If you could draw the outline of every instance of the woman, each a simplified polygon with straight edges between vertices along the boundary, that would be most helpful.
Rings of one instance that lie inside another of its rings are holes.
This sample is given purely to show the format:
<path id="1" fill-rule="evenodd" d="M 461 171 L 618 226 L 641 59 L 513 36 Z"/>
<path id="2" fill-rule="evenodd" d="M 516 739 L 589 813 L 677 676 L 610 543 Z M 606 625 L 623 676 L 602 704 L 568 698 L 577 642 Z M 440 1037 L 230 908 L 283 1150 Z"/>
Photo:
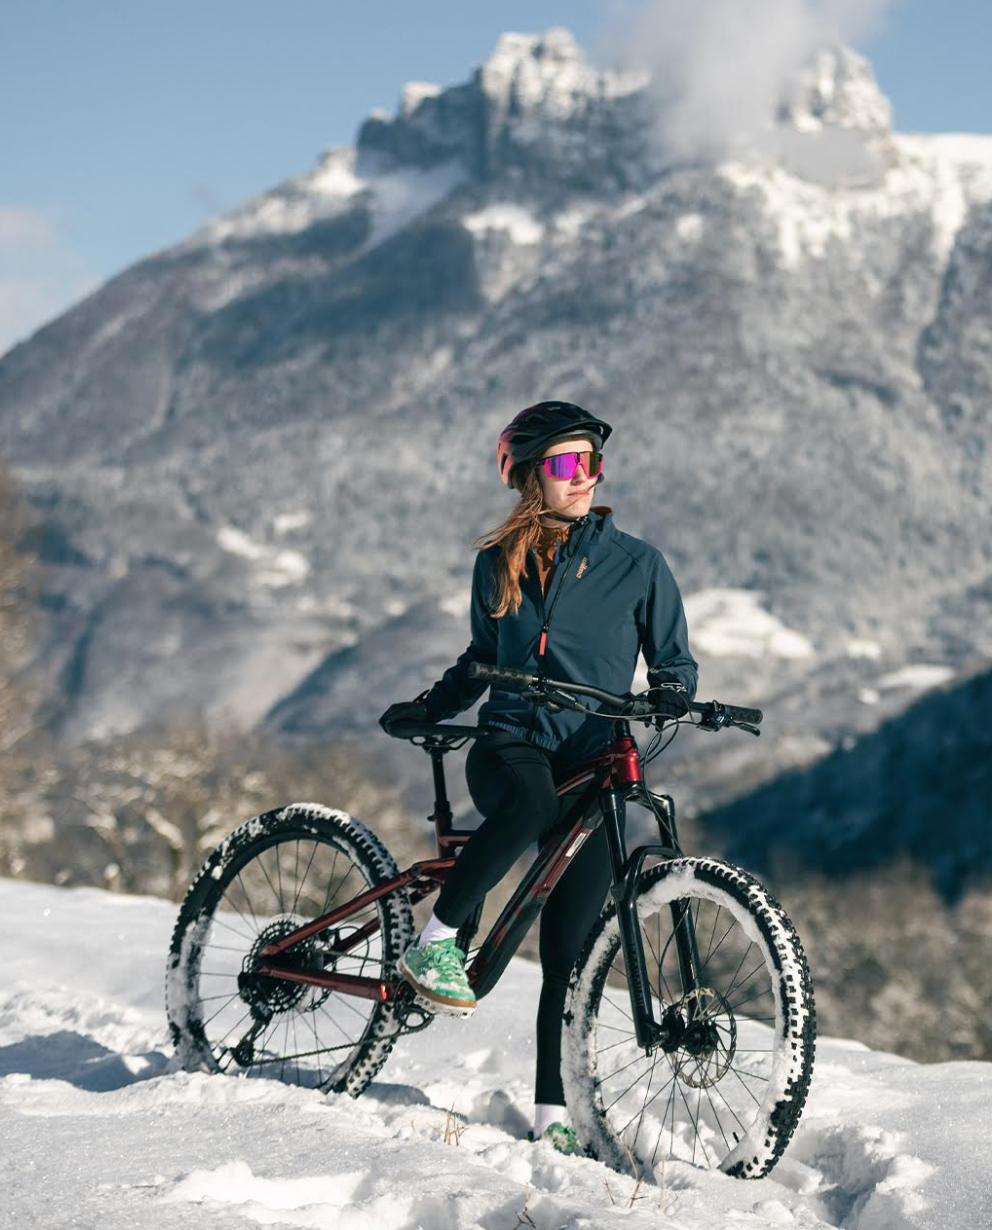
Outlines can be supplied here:
<path id="1" fill-rule="evenodd" d="M 449 720 L 472 705 L 489 685 L 467 676 L 472 661 L 511 666 L 559 679 L 581 681 L 621 695 L 630 691 L 639 650 L 646 656 L 650 693 L 663 711 L 679 717 L 695 694 L 698 665 L 690 655 L 681 595 L 660 550 L 615 528 L 609 506 L 591 506 L 594 489 L 603 480 L 601 451 L 613 428 L 572 403 L 551 401 L 525 408 L 500 434 L 497 455 L 500 478 L 521 497 L 503 524 L 477 542 L 471 601 L 471 644 L 440 680 L 413 701 L 392 705 L 379 720 L 387 732 L 394 719 Z M 431 919 L 398 964 L 398 971 L 436 1011 L 468 1016 L 476 1003 L 455 938 L 460 926 L 527 848 L 553 827 L 560 810 L 554 779 L 603 748 L 611 738 L 610 722 L 573 711 L 550 712 L 495 684 L 477 722 L 495 730 L 487 739 L 474 741 L 465 762 L 469 793 L 484 819 L 460 853 L 439 894 Z M 582 846 L 540 915 L 540 954 L 543 978 L 537 1021 L 537 1060 L 534 1140 L 546 1135 L 560 1151 L 574 1152 L 578 1145 L 567 1120 L 560 1071 L 561 1023 L 570 970 L 610 888 L 610 869 L 604 829 L 598 828 Z"/>

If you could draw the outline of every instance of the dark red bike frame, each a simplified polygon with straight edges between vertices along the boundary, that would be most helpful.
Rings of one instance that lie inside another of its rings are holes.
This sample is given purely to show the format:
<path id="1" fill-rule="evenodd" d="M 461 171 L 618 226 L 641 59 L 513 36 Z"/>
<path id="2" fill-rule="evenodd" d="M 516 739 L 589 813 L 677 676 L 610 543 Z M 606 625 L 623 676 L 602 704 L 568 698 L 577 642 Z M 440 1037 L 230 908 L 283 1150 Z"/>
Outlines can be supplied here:
<path id="1" fill-rule="evenodd" d="M 671 810 L 663 845 L 640 847 L 627 859 L 623 834 L 624 801 L 634 793 L 646 792 L 638 749 L 626 721 L 617 719 L 614 739 L 602 752 L 554 783 L 560 800 L 578 791 L 578 797 L 561 811 L 554 830 L 466 969 L 477 998 L 483 998 L 493 987 L 583 842 L 601 822 L 606 825 L 614 892 L 620 912 L 632 898 L 629 889 L 649 852 L 672 858 L 679 853 Z M 421 861 L 272 943 L 259 954 L 266 960 L 255 973 L 316 986 L 386 1003 L 411 992 L 404 980 L 384 980 L 320 970 L 301 969 L 280 961 L 279 957 L 300 942 L 346 921 L 377 899 L 398 890 L 408 890 L 413 905 L 440 889 L 455 861 L 455 852 L 471 838 L 472 830 L 454 830 L 444 782 L 443 754 L 471 737 L 486 738 L 490 729 L 443 724 L 425 728 L 424 746 L 433 761 L 436 807 L 429 819 L 435 823 L 438 857 Z M 337 939 L 327 958 L 348 953 L 380 928 L 377 918 L 346 937 Z M 469 941 L 476 932 L 483 908 L 480 904 L 466 926 Z M 648 1000 L 644 1028 L 646 1035 L 654 1021 Z M 631 956 L 636 959 L 640 949 L 639 936 Z M 667 796 L 651 796 L 670 805 Z"/>

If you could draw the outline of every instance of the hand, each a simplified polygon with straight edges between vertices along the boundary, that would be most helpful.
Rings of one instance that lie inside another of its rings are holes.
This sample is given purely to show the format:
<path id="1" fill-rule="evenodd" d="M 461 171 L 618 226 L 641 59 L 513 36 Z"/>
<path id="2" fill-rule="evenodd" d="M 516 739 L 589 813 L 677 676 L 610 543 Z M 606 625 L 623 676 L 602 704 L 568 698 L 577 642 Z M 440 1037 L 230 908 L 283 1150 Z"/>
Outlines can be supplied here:
<path id="1" fill-rule="evenodd" d="M 403 701 L 392 704 L 379 718 L 379 724 L 387 734 L 397 737 L 391 728 L 394 722 L 413 721 L 424 722 L 428 721 L 426 706 L 423 701 L 418 699 L 414 701 Z"/>
<path id="2" fill-rule="evenodd" d="M 660 716 L 670 718 L 680 718 L 689 714 L 687 690 L 682 682 L 674 675 L 655 676 L 654 682 L 649 686 L 647 697 L 655 707 Z"/>

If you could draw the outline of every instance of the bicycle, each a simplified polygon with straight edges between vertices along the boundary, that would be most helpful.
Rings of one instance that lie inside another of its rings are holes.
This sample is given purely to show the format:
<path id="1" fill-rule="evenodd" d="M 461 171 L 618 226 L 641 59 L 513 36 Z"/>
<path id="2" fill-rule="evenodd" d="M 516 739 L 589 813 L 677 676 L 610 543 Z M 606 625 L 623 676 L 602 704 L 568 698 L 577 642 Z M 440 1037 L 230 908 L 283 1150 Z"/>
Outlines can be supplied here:
<path id="1" fill-rule="evenodd" d="M 572 970 L 563 1026 L 562 1073 L 569 1112 L 587 1154 L 640 1177 L 668 1156 L 750 1179 L 769 1174 L 797 1127 L 810 1084 L 815 1046 L 815 1006 L 807 963 L 798 935 L 779 903 L 748 872 L 718 859 L 685 855 L 679 845 L 673 799 L 648 789 L 641 771 L 685 722 L 709 732 L 735 725 L 757 735 L 762 712 L 714 702 L 690 704 L 682 719 L 666 718 L 645 696 L 622 696 L 509 668 L 473 663 L 470 675 L 520 690 L 533 704 L 574 708 L 614 723 L 607 748 L 555 782 L 561 809 L 550 836 L 480 946 L 470 950 L 481 920 L 481 903 L 457 935 L 478 1001 L 491 991 L 579 847 L 600 823 L 605 826 L 612 871 L 611 895 Z M 294 804 L 255 816 L 240 826 L 209 856 L 185 895 L 172 937 L 167 973 L 167 1015 L 178 1058 L 185 1067 L 263 1076 L 358 1097 L 381 1068 L 398 1038 L 428 1027 L 434 1017 L 395 970 L 396 960 L 414 938 L 412 907 L 438 890 L 472 830 L 453 830 L 442 757 L 491 728 L 408 722 L 392 732 L 423 747 L 432 761 L 437 855 L 400 870 L 382 842 L 356 817 L 318 804 Z M 626 852 L 623 823 L 627 803 L 652 812 L 660 840 Z M 642 758 L 631 732 L 631 720 L 657 729 Z M 593 711 L 576 697 L 586 696 L 606 707 Z"/>

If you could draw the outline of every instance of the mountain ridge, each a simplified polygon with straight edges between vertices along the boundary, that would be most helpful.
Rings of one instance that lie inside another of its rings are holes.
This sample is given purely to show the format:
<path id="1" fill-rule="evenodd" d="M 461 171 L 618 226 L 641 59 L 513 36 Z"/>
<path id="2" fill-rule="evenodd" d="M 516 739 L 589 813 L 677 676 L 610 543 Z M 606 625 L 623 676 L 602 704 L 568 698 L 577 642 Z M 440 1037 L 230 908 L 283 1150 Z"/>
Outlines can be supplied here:
<path id="1" fill-rule="evenodd" d="M 756 705 L 788 686 L 818 696 L 824 674 L 835 680 L 829 722 L 859 729 L 875 712 L 857 696 L 871 678 L 918 659 L 958 669 L 992 654 L 985 611 L 992 560 L 986 532 L 989 304 L 982 297 L 992 216 L 992 138 L 928 138 L 892 133 L 867 63 L 847 51 L 825 50 L 780 112 L 776 131 L 790 139 L 712 165 L 666 162 L 651 125 L 652 96 L 631 77 L 618 84 L 579 60 L 572 40 L 510 35 L 466 84 L 409 90 L 395 117 L 370 117 L 353 151 L 330 151 L 309 176 L 296 177 L 126 271 L 0 360 L 0 446 L 53 537 L 37 661 L 48 680 L 50 725 L 70 738 L 129 729 L 176 705 L 258 722 L 331 657 L 422 602 L 442 602 L 465 587 L 473 538 L 505 516 L 505 496 L 485 458 L 500 428 L 521 406 L 542 396 L 568 396 L 616 423 L 606 470 L 619 525 L 663 548 L 687 597 L 721 584 L 761 594 L 766 611 L 814 645 L 813 661 L 712 653 L 703 658 L 703 686 Z M 353 730 L 360 738 L 390 701 L 426 686 L 416 622 L 395 650 L 403 669 L 372 680 Z M 856 636 L 879 642 L 878 667 L 846 654 Z M 471 158 L 442 156 L 460 133 Z M 451 624 L 452 662 L 468 635 Z"/>

